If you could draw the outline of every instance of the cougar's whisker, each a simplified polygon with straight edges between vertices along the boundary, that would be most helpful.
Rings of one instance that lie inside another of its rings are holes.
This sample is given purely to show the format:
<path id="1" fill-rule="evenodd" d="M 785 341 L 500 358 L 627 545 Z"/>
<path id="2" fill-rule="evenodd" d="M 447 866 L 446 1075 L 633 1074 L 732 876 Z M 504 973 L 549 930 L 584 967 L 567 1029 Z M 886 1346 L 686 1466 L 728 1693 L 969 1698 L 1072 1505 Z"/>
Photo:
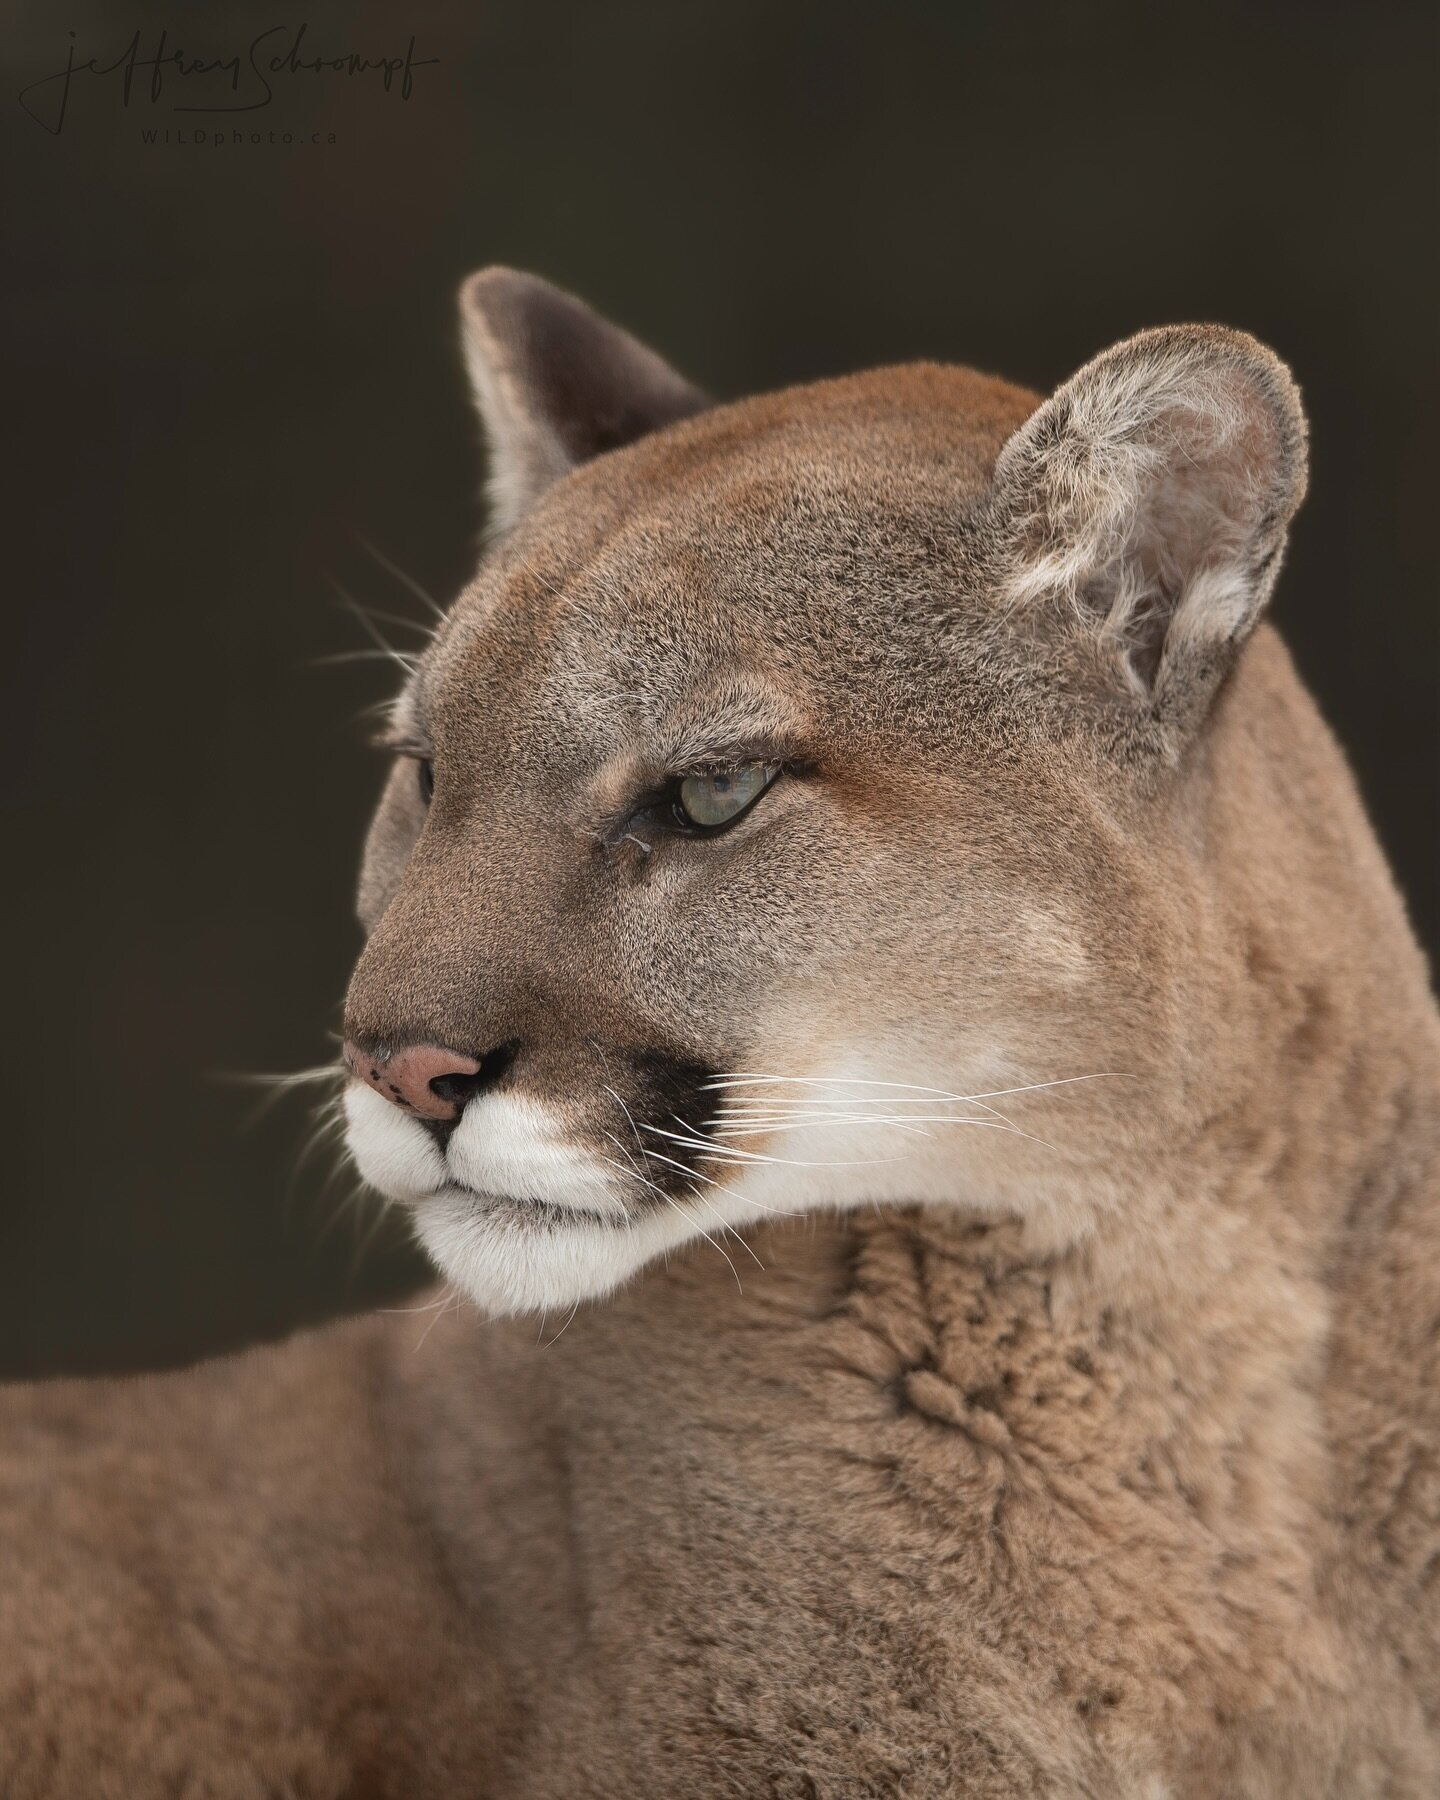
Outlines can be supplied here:
<path id="1" fill-rule="evenodd" d="M 754 1086 L 771 1083 L 835 1089 L 850 1086 L 864 1086 L 903 1089 L 917 1095 L 958 1102 L 982 1101 L 1014 1095 L 1043 1091 L 1108 1079 L 1137 1079 L 1133 1072 L 1102 1071 L 962 1095 L 917 1084 L 858 1077 L 797 1077 L 746 1071 L 737 1071 L 705 1083 L 707 1089 L 716 1091 L 734 1087 Z"/>
<path id="2" fill-rule="evenodd" d="M 437 623 L 443 623 L 446 616 L 444 609 L 415 578 L 411 576 L 387 557 L 368 539 L 362 536 L 357 540 L 368 555 L 382 568 L 398 581 L 433 613 Z M 433 628 L 423 628 L 429 630 L 433 636 Z"/>
<path id="3" fill-rule="evenodd" d="M 903 1160 L 895 1157 L 847 1160 L 806 1161 L 769 1156 L 731 1146 L 719 1146 L 707 1141 L 681 1136 L 654 1126 L 644 1125 L 643 1129 L 721 1159 L 730 1158 L 752 1163 L 773 1164 L 779 1166 L 816 1168 L 863 1167 Z"/>
<path id="4" fill-rule="evenodd" d="M 364 632 L 380 652 L 402 670 L 408 678 L 418 665 L 416 657 L 404 655 L 391 646 L 375 626 L 362 607 L 333 576 L 328 576 L 327 580 L 338 596 L 342 606 L 354 616 Z M 357 659 L 364 653 L 354 653 Z"/>
<path id="5" fill-rule="evenodd" d="M 310 667 L 336 666 L 371 661 L 385 661 L 395 664 L 411 675 L 419 666 L 419 659 L 407 653 L 388 650 L 359 650 L 344 652 L 329 653 L 310 659 Z"/>
<path id="6" fill-rule="evenodd" d="M 539 1347 L 543 1350 L 551 1348 L 564 1333 L 577 1314 L 580 1302 L 577 1297 L 566 1318 L 564 1323 L 551 1339 Z"/>

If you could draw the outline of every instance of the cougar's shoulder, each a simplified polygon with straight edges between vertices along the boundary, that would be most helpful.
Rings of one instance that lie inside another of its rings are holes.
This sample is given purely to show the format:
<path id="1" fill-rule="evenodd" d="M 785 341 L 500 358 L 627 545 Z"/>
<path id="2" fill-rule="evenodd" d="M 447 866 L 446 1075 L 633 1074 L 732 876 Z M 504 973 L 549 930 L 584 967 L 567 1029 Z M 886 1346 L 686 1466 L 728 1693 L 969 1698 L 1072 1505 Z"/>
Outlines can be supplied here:
<path id="1" fill-rule="evenodd" d="M 17 1800 L 113 1795 L 136 1800 L 183 1790 L 218 1796 L 443 1792 L 489 1767 L 506 1712 L 498 1669 L 457 1608 L 440 1558 L 413 1511 L 394 1446 L 394 1386 L 386 1370 L 413 1351 L 425 1319 L 408 1315 L 362 1319 L 178 1373 L 99 1381 L 60 1380 L 0 1387 L 0 1789 Z"/>

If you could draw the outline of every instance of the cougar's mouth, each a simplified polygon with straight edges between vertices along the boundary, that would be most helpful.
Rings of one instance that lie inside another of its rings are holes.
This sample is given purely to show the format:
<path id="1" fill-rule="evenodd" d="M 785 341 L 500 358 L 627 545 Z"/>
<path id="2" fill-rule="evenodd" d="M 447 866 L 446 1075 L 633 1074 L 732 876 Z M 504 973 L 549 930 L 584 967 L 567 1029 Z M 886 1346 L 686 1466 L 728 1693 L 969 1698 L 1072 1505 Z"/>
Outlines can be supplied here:
<path id="1" fill-rule="evenodd" d="M 425 1122 L 387 1100 L 366 1081 L 353 1078 L 344 1095 L 347 1146 L 359 1172 L 369 1184 L 410 1213 L 417 1236 L 439 1269 L 491 1316 L 542 1311 L 607 1294 L 650 1262 L 723 1224 L 728 1227 L 747 1218 L 745 1203 L 709 1178 L 702 1195 L 684 1158 L 709 1148 L 702 1135 L 658 1160 L 647 1154 L 640 1115 L 630 1136 L 578 1107 L 553 1105 L 510 1087 L 472 1099 L 443 1141 Z"/>
<path id="2" fill-rule="evenodd" d="M 402 1202 L 418 1209 L 433 1201 L 462 1201 L 484 1210 L 504 1210 L 518 1221 L 529 1220 L 536 1224 L 550 1227 L 567 1222 L 584 1222 L 599 1225 L 616 1226 L 625 1224 L 628 1215 L 618 1204 L 614 1210 L 603 1210 L 585 1201 L 542 1198 L 479 1189 L 463 1182 L 449 1180 L 431 1195 Z"/>

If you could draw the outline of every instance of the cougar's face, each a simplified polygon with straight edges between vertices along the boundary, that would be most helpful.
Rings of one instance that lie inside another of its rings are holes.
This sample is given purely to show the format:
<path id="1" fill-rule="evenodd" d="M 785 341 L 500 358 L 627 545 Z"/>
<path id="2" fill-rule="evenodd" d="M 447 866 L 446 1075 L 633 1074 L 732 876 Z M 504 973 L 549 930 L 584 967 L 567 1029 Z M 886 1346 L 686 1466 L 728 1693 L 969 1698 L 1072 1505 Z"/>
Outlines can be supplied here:
<path id="1" fill-rule="evenodd" d="M 542 518 L 497 553 L 454 610 L 396 710 L 396 762 L 372 833 L 361 897 L 370 937 L 351 984 L 346 1016 L 349 1141 L 362 1173 L 385 1193 L 413 1205 L 421 1234 L 440 1264 L 492 1310 L 558 1305 L 606 1287 L 663 1247 L 807 1203 L 925 1192 L 924 1119 L 991 1116 L 927 1092 L 956 1061 L 935 1014 L 936 989 L 980 950 L 943 918 L 947 884 L 964 878 L 955 850 L 968 775 L 886 677 L 887 647 L 855 615 L 854 587 L 804 566 L 820 545 L 813 521 L 794 542 L 774 516 L 734 526 L 746 480 L 717 461 L 702 477 L 705 499 L 688 508 L 678 495 L 647 516 L 601 516 L 589 533 Z M 978 1048 L 972 1072 L 980 1088 L 1007 1085 L 1001 1063 Z M 551 505 L 573 510 L 592 498 L 583 471 Z"/>
<path id="2" fill-rule="evenodd" d="M 477 279 L 466 298 L 467 347 L 491 441 L 502 536 L 430 645 L 394 712 L 391 773 L 369 838 L 359 903 L 368 938 L 346 998 L 347 1143 L 364 1177 L 413 1211 L 419 1234 L 445 1274 L 491 1312 L 556 1308 L 604 1292 L 665 1249 L 775 1215 L 876 1200 L 956 1199 L 999 1206 L 1032 1173 L 1036 1139 L 1015 1120 L 1010 1092 L 1113 1067 L 1103 1021 L 1126 985 L 1140 986 L 1146 909 L 1110 805 L 1073 756 L 1017 724 L 1012 622 L 997 598 L 985 507 L 997 452 L 1033 408 L 1030 396 L 954 372 L 940 406 L 924 399 L 944 371 L 897 372 L 712 411 L 650 354 L 555 291 L 507 274 Z"/>

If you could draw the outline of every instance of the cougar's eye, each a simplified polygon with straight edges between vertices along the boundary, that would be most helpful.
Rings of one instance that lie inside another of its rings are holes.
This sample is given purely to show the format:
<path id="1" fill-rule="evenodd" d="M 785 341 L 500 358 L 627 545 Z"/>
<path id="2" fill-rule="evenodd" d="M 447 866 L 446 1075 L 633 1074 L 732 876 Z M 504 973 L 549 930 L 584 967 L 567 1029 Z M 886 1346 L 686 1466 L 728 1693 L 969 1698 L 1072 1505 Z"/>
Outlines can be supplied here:
<path id="1" fill-rule="evenodd" d="M 778 771 L 773 765 L 755 763 L 733 770 L 689 777 L 680 783 L 676 808 L 679 824 L 701 831 L 714 831 L 735 823 L 771 785 Z"/>
<path id="2" fill-rule="evenodd" d="M 434 771 L 432 759 L 420 758 L 417 763 L 419 788 L 423 803 L 428 806 L 433 798 L 434 790 Z"/>

